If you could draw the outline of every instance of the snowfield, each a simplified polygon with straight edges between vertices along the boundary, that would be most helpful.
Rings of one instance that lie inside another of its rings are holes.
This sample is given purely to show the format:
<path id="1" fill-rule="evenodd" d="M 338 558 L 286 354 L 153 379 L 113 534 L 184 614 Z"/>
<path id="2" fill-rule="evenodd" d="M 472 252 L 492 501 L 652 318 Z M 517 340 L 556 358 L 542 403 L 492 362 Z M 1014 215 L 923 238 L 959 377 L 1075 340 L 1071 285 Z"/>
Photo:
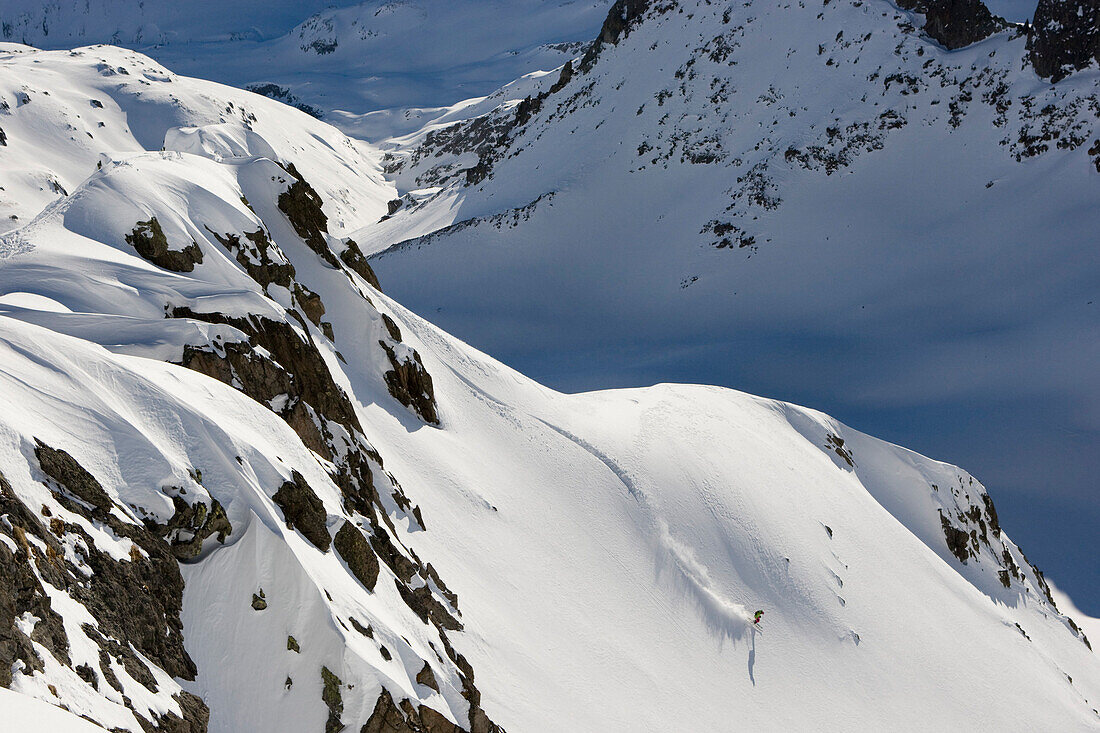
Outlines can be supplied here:
<path id="1" fill-rule="evenodd" d="M 815 410 L 718 387 L 671 385 L 567 395 L 544 387 L 440 329 L 381 292 L 363 253 L 398 190 L 383 174 L 384 154 L 293 108 L 241 91 L 176 75 L 142 55 L 110 47 L 49 51 L 0 46 L 0 210 L 5 218 L 0 247 L 0 678 L 0 721 L 31 731 L 142 730 L 148 726 L 218 732 L 380 730 L 384 716 L 397 730 L 562 731 L 775 730 L 1095 730 L 1100 727 L 1100 667 L 1080 628 L 1057 608 L 1045 579 L 1001 529 L 986 489 L 966 471 L 862 434 Z M 426 192 L 423 212 L 444 209 L 445 193 Z"/>

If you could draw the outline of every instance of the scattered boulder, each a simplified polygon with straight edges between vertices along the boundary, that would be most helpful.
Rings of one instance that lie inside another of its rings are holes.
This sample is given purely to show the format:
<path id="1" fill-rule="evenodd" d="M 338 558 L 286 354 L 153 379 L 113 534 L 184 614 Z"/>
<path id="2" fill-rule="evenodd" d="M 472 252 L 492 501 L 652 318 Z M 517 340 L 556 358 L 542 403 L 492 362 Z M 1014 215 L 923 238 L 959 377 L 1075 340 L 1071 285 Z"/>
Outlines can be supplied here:
<path id="1" fill-rule="evenodd" d="M 255 592 L 252 597 L 251 605 L 254 610 L 259 611 L 265 610 L 268 606 L 264 592 L 261 587 L 257 595 Z"/>

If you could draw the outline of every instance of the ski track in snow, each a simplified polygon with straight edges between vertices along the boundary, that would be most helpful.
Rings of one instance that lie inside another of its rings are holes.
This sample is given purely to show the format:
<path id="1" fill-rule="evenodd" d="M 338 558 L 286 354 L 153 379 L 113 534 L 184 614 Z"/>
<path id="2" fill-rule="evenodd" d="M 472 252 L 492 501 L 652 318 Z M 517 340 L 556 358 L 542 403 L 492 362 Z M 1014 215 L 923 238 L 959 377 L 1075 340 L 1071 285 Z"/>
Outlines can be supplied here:
<path id="1" fill-rule="evenodd" d="M 729 599 L 717 588 L 706 565 L 699 561 L 691 547 L 674 538 L 666 521 L 656 517 L 651 499 L 635 482 L 628 471 L 591 443 L 537 416 L 532 416 L 544 425 L 584 450 L 603 464 L 619 481 L 644 510 L 647 516 L 647 524 L 656 534 L 658 578 L 664 575 L 666 570 L 673 570 L 673 582 L 694 601 L 708 628 L 722 640 L 743 638 L 752 620 L 751 615 L 743 605 Z"/>
<path id="2" fill-rule="evenodd" d="M 744 636 L 752 621 L 751 614 L 744 606 L 729 599 L 716 588 L 707 567 L 697 559 L 692 549 L 672 536 L 667 523 L 659 521 L 659 542 L 664 556 L 677 572 L 677 576 L 699 607 L 708 626 L 724 639 L 736 639 Z"/>

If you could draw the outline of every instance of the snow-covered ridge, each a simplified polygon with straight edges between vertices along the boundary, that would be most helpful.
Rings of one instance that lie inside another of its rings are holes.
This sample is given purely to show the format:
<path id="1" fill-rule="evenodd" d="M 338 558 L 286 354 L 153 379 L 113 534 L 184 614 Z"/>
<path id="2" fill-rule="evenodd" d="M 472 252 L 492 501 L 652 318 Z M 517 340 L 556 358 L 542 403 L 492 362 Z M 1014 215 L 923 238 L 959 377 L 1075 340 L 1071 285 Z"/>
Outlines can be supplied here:
<path id="1" fill-rule="evenodd" d="M 998 525 L 985 489 L 966 472 L 861 434 L 816 411 L 719 388 L 685 385 L 570 395 L 546 389 L 441 331 L 380 292 L 347 222 L 381 218 L 391 189 L 374 181 L 373 155 L 301 112 L 234 90 L 158 73 L 143 56 L 98 47 L 79 54 L 11 50 L 0 96 L 14 100 L 32 76 L 36 96 L 0 117 L 8 138 L 0 159 L 66 176 L 64 193 L 38 193 L 31 174 L 3 180 L 22 217 L 0 239 L 0 396 L 19 408 L 0 411 L 0 657 L 3 685 L 111 727 L 239 731 L 498 731 L 617 730 L 714 730 L 736 719 L 757 730 L 929 728 L 1085 730 L 1096 727 L 1100 672 L 1082 636 L 1050 601 L 1042 578 Z M 88 111 L 115 99 L 117 140 L 79 134 Z M 103 82 L 102 63 L 148 81 L 133 88 Z M 755 608 L 766 609 L 764 633 L 751 628 Z"/>
<path id="2" fill-rule="evenodd" d="M 945 455 L 968 456 L 985 481 L 1025 497 L 1048 489 L 1067 508 L 1089 499 L 1100 428 L 1093 405 L 1100 391 L 1095 284 L 1100 278 L 1094 243 L 1100 220 L 1099 72 L 1087 66 L 1054 83 L 1036 73 L 1025 28 L 1010 25 L 969 46 L 949 51 L 925 31 L 927 17 L 882 0 L 824 3 L 646 3 L 615 43 L 604 43 L 586 71 L 583 56 L 533 85 L 526 98 L 500 97 L 496 109 L 461 122 L 451 116 L 391 142 L 384 164 L 405 203 L 388 221 L 353 234 L 369 255 L 375 267 L 395 299 L 505 362 L 565 390 L 675 380 L 719 383 L 818 404 Z M 517 331 L 542 334 L 536 343 L 510 336 Z M 1075 431 L 1067 441 L 1055 425 Z"/>

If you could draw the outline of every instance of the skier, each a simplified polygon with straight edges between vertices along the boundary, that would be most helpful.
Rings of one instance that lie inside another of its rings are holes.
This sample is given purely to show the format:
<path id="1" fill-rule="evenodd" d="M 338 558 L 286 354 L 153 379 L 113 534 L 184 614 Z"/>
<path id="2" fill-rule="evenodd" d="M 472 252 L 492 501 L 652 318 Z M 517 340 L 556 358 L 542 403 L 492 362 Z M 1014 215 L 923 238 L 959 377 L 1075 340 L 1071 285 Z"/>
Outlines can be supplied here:
<path id="1" fill-rule="evenodd" d="M 754 615 L 754 619 L 753 624 L 758 626 L 764 612 L 763 610 L 757 610 Z"/>

